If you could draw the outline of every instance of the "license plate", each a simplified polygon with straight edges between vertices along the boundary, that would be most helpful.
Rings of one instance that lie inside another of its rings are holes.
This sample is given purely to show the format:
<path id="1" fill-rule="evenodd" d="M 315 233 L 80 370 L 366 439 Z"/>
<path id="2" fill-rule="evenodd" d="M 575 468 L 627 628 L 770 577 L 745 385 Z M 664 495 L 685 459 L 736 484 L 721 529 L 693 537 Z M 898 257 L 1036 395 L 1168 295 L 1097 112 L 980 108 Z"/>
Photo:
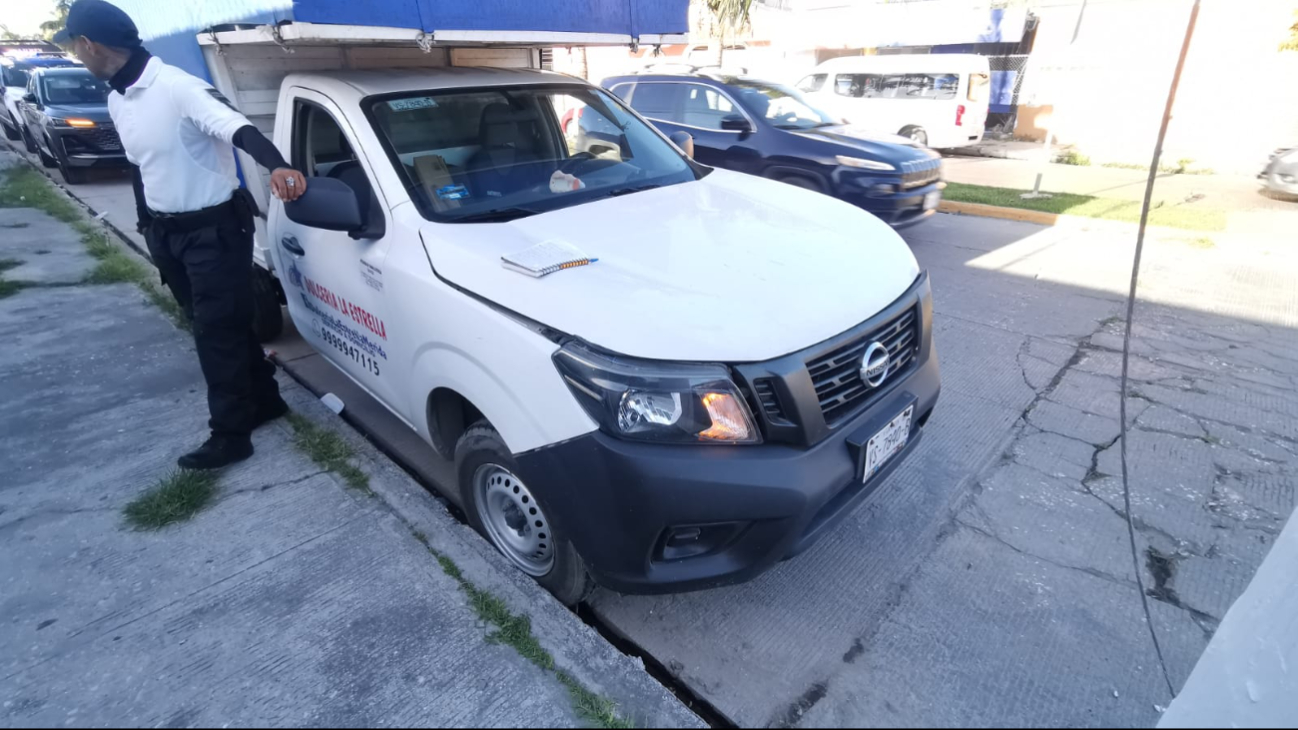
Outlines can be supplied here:
<path id="1" fill-rule="evenodd" d="M 936 208 L 939 204 L 940 200 L 940 191 L 933 191 L 925 195 L 923 205 L 924 209 L 928 210 Z"/>
<path id="2" fill-rule="evenodd" d="M 908 440 L 914 408 L 912 404 L 868 440 L 866 449 L 863 481 L 868 481 L 893 457 L 905 448 Z"/>

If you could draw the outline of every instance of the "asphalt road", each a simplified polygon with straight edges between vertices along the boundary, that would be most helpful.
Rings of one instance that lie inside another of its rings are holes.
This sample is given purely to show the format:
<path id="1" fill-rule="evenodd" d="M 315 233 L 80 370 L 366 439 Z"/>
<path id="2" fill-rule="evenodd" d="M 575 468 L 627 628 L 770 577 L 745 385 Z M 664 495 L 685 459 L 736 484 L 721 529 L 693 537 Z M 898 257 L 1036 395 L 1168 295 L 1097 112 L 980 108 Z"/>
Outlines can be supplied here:
<path id="1" fill-rule="evenodd" d="M 1026 725 L 1149 726 L 1170 699 L 1145 626 L 1127 545 L 1118 472 L 1116 348 L 1134 238 L 1130 227 L 1095 224 L 1090 229 L 1048 228 L 997 220 L 940 216 L 903 234 L 933 279 L 944 390 L 923 445 L 874 497 L 812 550 L 743 586 L 653 599 L 597 593 L 591 606 L 604 621 L 656 658 L 693 691 L 741 726 Z M 1139 531 L 1140 560 L 1172 683 L 1179 688 L 1229 604 L 1243 589 L 1294 506 L 1294 475 L 1298 462 L 1298 336 L 1298 296 L 1292 284 L 1296 261 L 1283 228 L 1268 224 L 1239 235 L 1153 234 L 1146 255 L 1135 341 L 1135 396 L 1130 401 L 1133 510 Z M 349 417 L 431 484 L 450 484 L 449 466 L 291 333 L 271 346 L 313 390 L 341 395 Z"/>

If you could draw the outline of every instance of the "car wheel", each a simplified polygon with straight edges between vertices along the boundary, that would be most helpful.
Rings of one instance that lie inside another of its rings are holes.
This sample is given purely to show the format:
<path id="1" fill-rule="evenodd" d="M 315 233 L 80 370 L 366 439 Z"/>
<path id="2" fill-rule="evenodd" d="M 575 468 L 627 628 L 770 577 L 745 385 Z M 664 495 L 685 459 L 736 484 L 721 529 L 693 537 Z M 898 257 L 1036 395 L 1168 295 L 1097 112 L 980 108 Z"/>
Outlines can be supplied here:
<path id="1" fill-rule="evenodd" d="M 585 599 L 594 586 L 583 561 L 569 541 L 556 529 L 546 512 L 544 502 L 519 478 L 517 463 L 496 430 L 484 420 L 465 431 L 456 445 L 455 458 L 461 496 L 470 523 L 519 569 L 532 577 L 565 605 L 573 606 Z"/>
<path id="2" fill-rule="evenodd" d="M 823 187 L 816 181 L 804 176 L 792 175 L 777 178 L 778 181 L 797 187 L 815 192 L 823 192 Z"/>
<path id="3" fill-rule="evenodd" d="M 900 130 L 899 134 L 918 144 L 927 146 L 928 142 L 927 132 L 922 127 L 916 126 L 906 126 Z"/>
<path id="4" fill-rule="evenodd" d="M 279 337 L 283 329 L 283 316 L 278 288 L 271 274 L 259 266 L 254 265 L 252 275 L 253 309 L 253 328 L 259 342 L 269 342 Z"/>
<path id="5" fill-rule="evenodd" d="M 58 160 L 46 153 L 45 148 L 38 145 L 36 150 L 38 154 L 40 161 L 45 168 L 53 168 L 58 166 Z"/>
<path id="6" fill-rule="evenodd" d="M 0 124 L 4 129 L 5 137 L 11 141 L 16 141 L 21 139 L 21 135 L 17 128 L 10 126 L 7 124 Z"/>
<path id="7" fill-rule="evenodd" d="M 70 184 L 79 184 L 85 181 L 86 174 L 85 170 L 78 168 L 59 162 L 58 168 L 64 179 L 65 183 Z"/>
<path id="8" fill-rule="evenodd" d="M 36 153 L 38 150 L 35 140 L 25 126 L 20 129 L 20 134 L 23 140 L 24 146 L 28 153 Z"/>

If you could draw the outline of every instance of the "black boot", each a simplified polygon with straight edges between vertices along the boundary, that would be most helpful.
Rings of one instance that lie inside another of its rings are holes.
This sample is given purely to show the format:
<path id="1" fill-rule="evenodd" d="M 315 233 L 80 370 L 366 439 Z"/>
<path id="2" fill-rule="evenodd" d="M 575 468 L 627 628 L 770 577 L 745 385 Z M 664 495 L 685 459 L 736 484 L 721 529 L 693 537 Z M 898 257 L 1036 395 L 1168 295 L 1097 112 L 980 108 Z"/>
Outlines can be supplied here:
<path id="1" fill-rule="evenodd" d="M 285 401 L 280 397 L 276 396 L 275 400 L 268 403 L 264 402 L 259 405 L 255 418 L 254 429 L 279 418 L 289 413 L 289 407 Z"/>
<path id="2" fill-rule="evenodd" d="M 245 460 L 254 454 L 250 436 L 246 435 L 213 434 L 201 447 L 178 458 L 178 464 L 182 469 L 201 470 L 218 469 Z"/>

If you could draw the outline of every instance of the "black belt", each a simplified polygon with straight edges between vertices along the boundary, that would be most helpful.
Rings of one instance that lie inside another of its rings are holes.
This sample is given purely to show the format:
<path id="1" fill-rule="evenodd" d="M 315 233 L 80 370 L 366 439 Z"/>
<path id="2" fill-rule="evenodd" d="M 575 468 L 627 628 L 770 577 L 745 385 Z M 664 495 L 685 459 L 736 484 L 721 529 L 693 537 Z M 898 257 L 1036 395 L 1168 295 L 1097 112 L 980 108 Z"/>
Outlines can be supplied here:
<path id="1" fill-rule="evenodd" d="M 154 224 L 166 232 L 186 232 L 230 222 L 232 218 L 242 225 L 247 216 L 256 214 L 256 205 L 248 191 L 242 188 L 235 191 L 230 200 L 195 211 L 178 213 L 166 213 L 149 210 Z"/>

